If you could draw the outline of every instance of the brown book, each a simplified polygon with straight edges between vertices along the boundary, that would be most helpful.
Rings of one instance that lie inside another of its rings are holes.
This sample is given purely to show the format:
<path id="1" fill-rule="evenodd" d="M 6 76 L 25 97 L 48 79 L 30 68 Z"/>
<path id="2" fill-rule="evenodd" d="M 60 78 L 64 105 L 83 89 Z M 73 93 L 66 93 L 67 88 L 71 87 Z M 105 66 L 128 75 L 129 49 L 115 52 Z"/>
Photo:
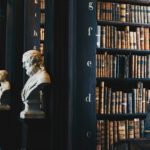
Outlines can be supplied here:
<path id="1" fill-rule="evenodd" d="M 114 123 L 114 128 L 113 133 L 114 131 L 114 136 L 113 139 L 114 137 L 114 142 L 115 144 L 118 140 L 118 125 L 117 121 L 112 122 Z"/>
<path id="2" fill-rule="evenodd" d="M 126 139 L 126 126 L 125 121 L 118 121 L 118 138 L 119 140 L 123 140 Z"/>
<path id="3" fill-rule="evenodd" d="M 129 36 L 130 34 L 130 49 L 134 49 L 134 33 L 130 31 Z"/>
<path id="4" fill-rule="evenodd" d="M 129 26 L 126 26 L 125 29 L 125 48 L 130 49 L 130 41 L 129 30 Z"/>
<path id="5" fill-rule="evenodd" d="M 140 40 L 141 42 L 140 37 L 140 27 L 137 27 L 136 30 L 136 37 L 137 49 L 140 50 L 141 48 Z"/>
<path id="6" fill-rule="evenodd" d="M 142 113 L 146 113 L 146 90 L 147 89 L 143 88 L 142 93 Z"/>
<path id="7" fill-rule="evenodd" d="M 121 48 L 124 49 L 126 48 L 125 41 L 125 31 L 121 31 Z"/>
<path id="8" fill-rule="evenodd" d="M 100 3 L 101 5 L 100 1 L 97 1 L 97 7 L 96 16 L 97 20 L 100 20 Z"/>
<path id="9" fill-rule="evenodd" d="M 104 114 L 104 82 L 103 80 L 100 84 L 100 114 Z"/>
<path id="10" fill-rule="evenodd" d="M 117 31 L 117 48 L 121 49 L 121 31 Z"/>
<path id="11" fill-rule="evenodd" d="M 101 150 L 101 121 L 98 120 L 97 123 L 96 137 L 96 150 Z"/>
<path id="12" fill-rule="evenodd" d="M 149 28 L 144 28 L 144 48 L 145 50 L 149 50 L 149 35 L 150 37 L 149 32 Z"/>
<path id="13" fill-rule="evenodd" d="M 107 128 L 106 132 L 107 136 L 106 145 L 106 150 L 109 150 L 110 144 L 109 138 L 110 140 L 109 136 L 110 134 L 109 130 L 110 132 L 109 127 L 110 127 L 109 120 L 107 120 Z"/>
<path id="14" fill-rule="evenodd" d="M 123 93 L 122 98 L 122 113 L 125 114 L 127 113 L 127 93 Z"/>
<path id="15" fill-rule="evenodd" d="M 113 121 L 110 121 L 109 124 L 109 139 L 110 147 L 114 144 L 114 140 L 113 133 L 114 135 L 113 127 L 114 129 L 113 125 Z"/>
<path id="16" fill-rule="evenodd" d="M 138 58 L 137 60 L 138 56 L 137 55 L 133 55 L 134 57 L 134 68 L 135 72 L 134 70 L 135 74 L 134 72 L 134 78 L 137 78 L 138 76 Z"/>
<path id="17" fill-rule="evenodd" d="M 106 124 L 104 120 L 101 120 L 101 144 L 102 150 L 105 150 L 106 148 Z"/>
<path id="18" fill-rule="evenodd" d="M 107 113 L 110 114 L 111 112 L 111 102 L 112 98 L 111 94 L 112 94 L 111 88 L 108 88 L 108 102 L 107 107 L 108 105 L 107 109 Z"/>
<path id="19" fill-rule="evenodd" d="M 116 92 L 112 92 L 112 97 L 111 110 L 112 112 L 110 113 L 115 114 L 116 112 Z"/>
<path id="20" fill-rule="evenodd" d="M 140 30 L 140 42 L 141 46 L 140 46 L 142 51 L 143 49 L 144 51 L 144 27 L 141 27 Z"/>
<path id="21" fill-rule="evenodd" d="M 119 91 L 119 100 L 118 113 L 121 114 L 122 114 L 122 91 Z"/>
<path id="22" fill-rule="evenodd" d="M 139 118 L 134 118 L 134 138 L 140 138 L 140 122 Z"/>
<path id="23" fill-rule="evenodd" d="M 136 32 L 133 32 L 133 49 L 137 49 L 136 36 Z"/>
<path id="24" fill-rule="evenodd" d="M 101 4 L 101 14 L 100 12 L 101 18 L 102 20 L 106 20 L 106 4 L 107 3 L 103 2 Z"/>
<path id="25" fill-rule="evenodd" d="M 99 100 L 100 96 L 99 87 L 97 85 L 96 90 L 96 113 L 99 114 Z"/>
<path id="26" fill-rule="evenodd" d="M 134 78 L 135 78 L 135 66 L 136 68 L 135 63 L 135 55 L 132 55 L 131 58 L 132 70 L 132 72 L 131 77 Z"/>
<path id="27" fill-rule="evenodd" d="M 120 21 L 122 22 L 126 22 L 126 4 L 120 4 Z"/>

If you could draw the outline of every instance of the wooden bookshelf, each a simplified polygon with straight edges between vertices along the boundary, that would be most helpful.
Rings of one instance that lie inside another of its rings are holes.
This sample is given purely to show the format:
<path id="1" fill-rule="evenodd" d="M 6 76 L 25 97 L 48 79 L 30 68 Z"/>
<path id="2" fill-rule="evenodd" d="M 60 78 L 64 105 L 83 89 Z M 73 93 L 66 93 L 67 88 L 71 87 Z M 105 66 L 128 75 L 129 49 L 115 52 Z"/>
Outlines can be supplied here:
<path id="1" fill-rule="evenodd" d="M 97 117 L 98 120 L 122 120 L 131 119 L 138 118 L 145 119 L 146 117 L 146 113 L 138 113 L 136 114 L 107 114 L 101 115 L 103 114 L 98 114 Z"/>
<path id="2" fill-rule="evenodd" d="M 145 27 L 150 27 L 150 24 L 140 23 L 133 23 L 127 22 L 113 21 L 109 21 L 101 20 L 96 22 L 98 23 L 96 24 L 101 25 L 109 25 L 119 27 L 119 26 L 123 27 L 127 26 L 134 27 L 142 27 L 140 26 Z"/>
<path id="3" fill-rule="evenodd" d="M 132 49 L 126 49 L 112 48 L 97 48 L 97 53 L 102 53 L 106 52 L 110 54 L 132 54 L 130 55 L 135 54 L 141 55 L 150 54 L 150 50 L 140 50 L 136 49 L 130 50 Z"/>
<path id="4" fill-rule="evenodd" d="M 111 150 L 114 144 L 123 139 L 126 140 L 131 137 L 135 139 L 137 138 L 143 138 L 144 135 L 139 133 L 144 130 L 144 120 L 148 111 L 149 97 L 150 84 L 149 72 L 150 68 L 149 63 L 149 59 L 150 51 L 149 42 L 145 42 L 149 40 L 150 31 L 149 33 L 150 24 L 147 19 L 147 24 L 143 18 L 148 19 L 148 11 L 141 11 L 144 10 L 148 10 L 150 5 L 150 1 L 140 0 L 105 0 L 97 0 L 97 30 L 96 67 L 97 65 L 96 74 L 96 107 L 98 128 L 97 129 L 98 133 L 97 140 L 97 150 L 100 145 L 102 150 L 106 149 Z M 116 134 L 119 135 L 113 142 L 112 138 L 112 133 L 114 138 Z M 130 126 L 132 127 L 132 132 L 127 133 Z M 116 128 L 116 131 L 112 131 L 111 128 Z M 137 131 L 137 134 L 133 134 L 133 133 Z M 137 13 L 138 8 L 140 11 Z M 138 125 L 141 124 L 142 128 Z M 125 136 L 129 134 L 129 137 Z M 121 18 L 123 15 L 123 19 Z"/>
<path id="5" fill-rule="evenodd" d="M 137 1 L 133 0 L 99 0 L 103 2 L 108 2 L 119 3 L 132 4 L 145 5 L 149 5 L 150 3 L 150 1 L 148 0 L 135 0 Z"/>

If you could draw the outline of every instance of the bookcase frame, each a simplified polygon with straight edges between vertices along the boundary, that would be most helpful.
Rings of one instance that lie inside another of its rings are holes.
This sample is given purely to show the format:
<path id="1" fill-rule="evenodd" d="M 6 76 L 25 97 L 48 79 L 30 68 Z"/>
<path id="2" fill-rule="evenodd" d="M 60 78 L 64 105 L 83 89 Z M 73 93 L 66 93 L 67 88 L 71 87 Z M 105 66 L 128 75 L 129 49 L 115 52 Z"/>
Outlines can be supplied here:
<path id="1" fill-rule="evenodd" d="M 109 54 L 118 54 L 131 55 L 135 54 L 142 55 L 148 55 L 150 54 L 150 50 L 143 50 L 133 49 L 135 50 L 127 49 L 109 48 L 96 48 L 96 53 L 98 54 L 107 52 Z M 138 118 L 145 119 L 146 115 L 146 113 L 140 113 L 134 114 L 135 113 L 131 114 L 97 114 L 97 120 L 114 120 L 115 117 L 115 120 L 124 120 Z M 150 81 L 150 79 L 148 78 L 127 78 L 123 79 L 117 78 L 113 78 L 97 77 L 96 82 L 97 80 L 97 85 L 99 85 L 101 81 L 112 82 L 112 84 L 116 85 L 116 83 L 120 83 L 125 82 L 128 84 L 134 84 L 140 81 L 148 85 L 148 84 Z M 101 20 L 97 20 L 97 25 L 109 25 L 118 27 L 120 26 L 125 27 L 123 26 L 139 27 L 141 26 L 150 28 L 150 24 L 140 23 L 133 23 L 127 22 L 113 21 Z M 96 1 L 104 2 L 108 2 L 124 4 L 142 5 L 150 5 L 150 1 L 148 0 L 135 0 L 137 1 L 131 0 L 98 0 Z"/>

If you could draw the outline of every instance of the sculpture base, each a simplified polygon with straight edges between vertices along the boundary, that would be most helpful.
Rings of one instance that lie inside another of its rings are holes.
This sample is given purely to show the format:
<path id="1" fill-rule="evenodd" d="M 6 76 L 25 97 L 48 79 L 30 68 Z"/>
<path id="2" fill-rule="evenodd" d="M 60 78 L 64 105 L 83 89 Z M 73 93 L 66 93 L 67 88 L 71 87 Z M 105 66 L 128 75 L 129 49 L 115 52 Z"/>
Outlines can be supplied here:
<path id="1" fill-rule="evenodd" d="M 0 104 L 0 110 L 10 110 L 10 105 L 6 104 Z"/>
<path id="2" fill-rule="evenodd" d="M 45 118 L 45 113 L 42 111 L 22 111 L 20 114 L 20 118 L 25 119 L 40 119 Z"/>

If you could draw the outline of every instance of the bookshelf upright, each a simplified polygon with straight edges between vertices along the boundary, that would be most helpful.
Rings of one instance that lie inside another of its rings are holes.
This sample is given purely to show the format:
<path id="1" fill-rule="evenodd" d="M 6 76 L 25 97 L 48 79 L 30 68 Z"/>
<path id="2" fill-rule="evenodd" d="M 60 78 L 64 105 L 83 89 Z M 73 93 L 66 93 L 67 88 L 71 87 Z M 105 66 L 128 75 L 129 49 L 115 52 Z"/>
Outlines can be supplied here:
<path id="1" fill-rule="evenodd" d="M 150 68 L 150 53 L 149 40 L 150 16 L 149 12 L 150 8 L 150 1 L 144 1 L 139 0 L 135 1 L 129 0 L 106 0 L 108 1 L 101 0 L 97 0 L 97 11 L 96 15 L 97 21 L 97 37 L 96 70 L 96 78 L 97 82 L 96 91 L 96 101 L 97 123 L 97 149 L 105 150 L 109 150 L 113 149 L 115 144 L 121 141 L 126 140 L 144 138 L 144 121 L 148 108 L 150 97 L 150 91 L 149 82 L 150 76 L 149 72 Z"/>

